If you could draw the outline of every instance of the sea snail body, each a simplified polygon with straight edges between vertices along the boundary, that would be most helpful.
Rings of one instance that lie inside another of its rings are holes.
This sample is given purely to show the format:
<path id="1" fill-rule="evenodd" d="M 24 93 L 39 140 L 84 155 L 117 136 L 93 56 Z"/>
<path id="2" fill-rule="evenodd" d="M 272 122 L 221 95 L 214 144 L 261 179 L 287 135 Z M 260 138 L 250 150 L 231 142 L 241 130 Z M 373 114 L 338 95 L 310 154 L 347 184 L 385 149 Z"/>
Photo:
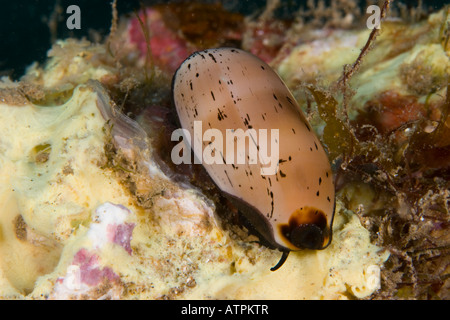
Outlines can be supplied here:
<path id="1" fill-rule="evenodd" d="M 241 211 L 269 245 L 283 251 L 283 257 L 272 270 L 280 268 L 290 251 L 304 249 L 324 249 L 330 242 L 335 203 L 335 191 L 330 164 L 325 151 L 289 90 L 279 76 L 265 63 L 253 55 L 242 50 L 230 48 L 217 48 L 194 53 L 184 61 L 174 75 L 172 86 L 174 101 L 182 128 L 187 132 L 185 139 L 194 152 L 197 163 L 201 163 L 217 186 Z"/>

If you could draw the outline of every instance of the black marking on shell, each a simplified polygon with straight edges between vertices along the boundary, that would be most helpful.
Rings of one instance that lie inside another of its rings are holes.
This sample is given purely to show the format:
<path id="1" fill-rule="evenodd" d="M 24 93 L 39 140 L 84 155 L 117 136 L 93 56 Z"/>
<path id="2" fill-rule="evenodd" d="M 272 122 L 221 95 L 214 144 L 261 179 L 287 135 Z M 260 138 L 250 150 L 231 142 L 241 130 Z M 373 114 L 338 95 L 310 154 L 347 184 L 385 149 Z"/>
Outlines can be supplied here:
<path id="1" fill-rule="evenodd" d="M 231 179 L 230 179 L 226 170 L 224 170 L 225 175 L 226 175 L 231 186 L 232 188 L 233 186 Z"/>
<path id="2" fill-rule="evenodd" d="M 227 164 L 222 152 L 220 152 L 220 154 L 224 164 Z"/>
<path id="3" fill-rule="evenodd" d="M 272 218 L 274 210 L 274 196 L 272 191 L 270 191 L 271 203 L 271 211 L 269 217 L 270 218 Z"/>
<path id="4" fill-rule="evenodd" d="M 293 106 L 295 107 L 295 105 L 292 100 L 291 100 L 289 96 L 286 96 L 287 101 Z"/>
<path id="5" fill-rule="evenodd" d="M 209 55 L 216 64 L 217 62 L 213 54 L 209 53 Z"/>
<path id="6" fill-rule="evenodd" d="M 218 120 L 220 121 L 226 118 L 227 118 L 227 116 L 224 112 L 219 109 L 221 108 L 216 109 L 218 110 Z"/>
<path id="7" fill-rule="evenodd" d="M 304 123 L 308 131 L 312 131 L 311 130 L 309 126 L 305 121 Z"/>

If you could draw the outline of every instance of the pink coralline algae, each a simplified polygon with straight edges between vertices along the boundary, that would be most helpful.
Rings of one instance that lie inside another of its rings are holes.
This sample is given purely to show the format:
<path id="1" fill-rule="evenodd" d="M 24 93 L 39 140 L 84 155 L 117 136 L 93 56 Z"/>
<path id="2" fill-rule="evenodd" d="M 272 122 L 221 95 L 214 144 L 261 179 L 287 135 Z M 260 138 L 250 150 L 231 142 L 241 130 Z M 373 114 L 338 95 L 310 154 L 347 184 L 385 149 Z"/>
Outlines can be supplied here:
<path id="1" fill-rule="evenodd" d="M 109 266 L 102 266 L 102 261 L 98 254 L 83 247 L 75 253 L 71 265 L 68 266 L 66 274 L 62 277 L 57 278 L 54 289 L 50 297 L 52 299 L 119 299 L 123 291 L 123 284 L 119 275 L 114 272 Z"/>
<path id="2" fill-rule="evenodd" d="M 100 284 L 105 281 L 112 282 L 119 282 L 120 278 L 111 268 L 107 267 L 101 267 L 99 261 L 99 257 L 94 253 L 90 252 L 86 249 L 82 247 L 75 255 L 73 260 L 72 265 L 79 266 L 80 274 L 80 282 L 85 284 L 89 286 L 95 286 Z"/>
<path id="3" fill-rule="evenodd" d="M 143 24 L 147 24 L 148 28 L 149 44 L 151 52 L 151 58 L 155 64 L 169 72 L 174 72 L 185 58 L 194 50 L 189 50 L 184 39 L 183 39 L 167 27 L 164 22 L 160 13 L 156 10 L 148 7 L 144 13 L 140 12 L 139 17 Z M 128 31 L 128 38 L 131 43 L 136 46 L 140 54 L 141 59 L 146 59 L 148 46 L 139 19 L 136 17 L 130 20 Z"/>
<path id="4" fill-rule="evenodd" d="M 106 243 L 113 243 L 118 245 L 127 251 L 128 254 L 132 254 L 131 244 L 130 243 L 132 239 L 132 233 L 136 223 L 126 222 L 132 212 L 122 205 L 118 205 L 107 202 L 96 209 L 96 222 L 91 224 L 88 235 L 92 241 L 94 248 L 101 249 Z"/>
<path id="5" fill-rule="evenodd" d="M 136 224 L 132 223 L 123 223 L 125 224 L 113 225 L 108 225 L 108 235 L 112 242 L 119 245 L 125 249 L 131 256 L 132 252 L 132 251 L 130 243 L 133 230 Z"/>
<path id="6" fill-rule="evenodd" d="M 94 291 L 102 294 L 97 298 L 119 298 L 123 288 L 119 275 L 114 272 L 112 268 L 108 266 L 107 258 L 102 255 L 105 245 L 109 245 L 113 244 L 120 251 L 122 247 L 130 256 L 132 254 L 131 241 L 135 223 L 125 222 L 128 219 L 132 219 L 135 214 L 123 205 L 106 202 L 98 207 L 95 212 L 94 220 L 91 224 L 86 236 L 91 241 L 91 247 L 83 247 L 78 249 L 73 257 L 71 264 L 67 268 L 65 275 L 57 279 L 55 289 L 52 297 L 58 299 L 79 298 Z"/>
<path id="7" fill-rule="evenodd" d="M 139 12 L 139 17 L 130 18 L 126 35 L 129 42 L 139 55 L 139 60 L 142 64 L 145 61 L 156 65 L 163 70 L 170 73 L 175 72 L 179 65 L 191 54 L 196 51 L 219 46 L 240 46 L 256 55 L 269 64 L 276 57 L 286 40 L 286 31 L 290 27 L 288 22 L 268 20 L 246 23 L 243 16 L 225 11 L 220 6 L 186 3 L 181 7 L 177 6 L 151 7 Z M 201 40 L 197 39 L 202 35 Z"/>

